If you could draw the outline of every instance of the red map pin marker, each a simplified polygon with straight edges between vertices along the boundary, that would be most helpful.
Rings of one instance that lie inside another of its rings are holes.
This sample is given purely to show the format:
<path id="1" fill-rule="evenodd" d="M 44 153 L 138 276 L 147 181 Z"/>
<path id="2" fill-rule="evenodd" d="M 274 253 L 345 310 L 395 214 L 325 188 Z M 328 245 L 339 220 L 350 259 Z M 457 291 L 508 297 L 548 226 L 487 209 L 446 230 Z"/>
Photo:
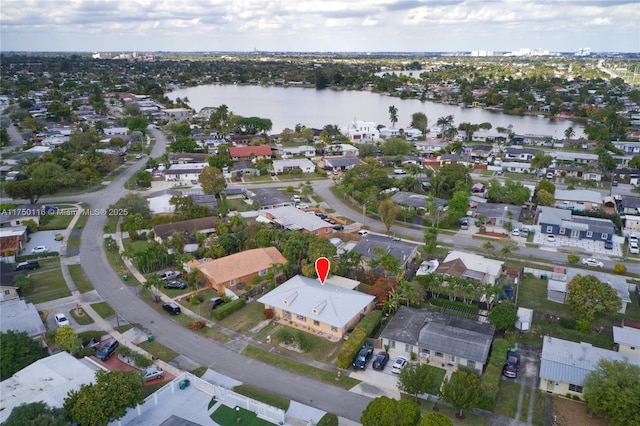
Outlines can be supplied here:
<path id="1" fill-rule="evenodd" d="M 330 268 L 330 260 L 325 257 L 321 257 L 316 260 L 315 264 L 315 268 L 319 279 L 322 285 L 324 285 L 326 279 Z"/>

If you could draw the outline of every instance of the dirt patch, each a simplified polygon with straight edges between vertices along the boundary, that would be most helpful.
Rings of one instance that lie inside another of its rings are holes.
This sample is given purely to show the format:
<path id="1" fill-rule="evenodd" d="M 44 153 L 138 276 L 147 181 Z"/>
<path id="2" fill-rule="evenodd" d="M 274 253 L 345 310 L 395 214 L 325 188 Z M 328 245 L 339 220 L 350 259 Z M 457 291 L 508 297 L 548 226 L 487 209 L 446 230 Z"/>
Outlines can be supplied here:
<path id="1" fill-rule="evenodd" d="M 500 238 L 508 238 L 508 236 L 502 233 L 494 232 L 490 232 L 487 231 L 483 232 L 478 232 L 478 235 L 489 237 Z"/>
<path id="2" fill-rule="evenodd" d="M 599 417 L 595 418 L 588 416 L 586 403 L 569 400 L 561 397 L 553 397 L 553 415 L 557 415 L 557 426 L 607 426 L 608 424 L 605 419 Z"/>

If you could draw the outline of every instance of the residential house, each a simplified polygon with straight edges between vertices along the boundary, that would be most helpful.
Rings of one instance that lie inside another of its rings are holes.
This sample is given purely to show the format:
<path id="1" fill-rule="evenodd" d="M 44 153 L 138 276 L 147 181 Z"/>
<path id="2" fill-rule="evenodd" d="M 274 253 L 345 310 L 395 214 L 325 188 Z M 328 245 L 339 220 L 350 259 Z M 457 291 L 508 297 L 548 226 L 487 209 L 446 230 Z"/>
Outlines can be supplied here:
<path id="1" fill-rule="evenodd" d="M 482 129 L 473 133 L 472 138 L 472 142 L 500 142 L 502 143 L 507 141 L 508 135 L 492 130 L 484 130 Z"/>
<path id="2" fill-rule="evenodd" d="M 271 159 L 272 153 L 271 149 L 269 145 L 259 145 L 255 146 L 243 146 L 231 147 L 228 149 L 230 158 L 235 161 L 242 160 L 250 160 Z"/>
<path id="3" fill-rule="evenodd" d="M 19 287 L 16 285 L 3 282 L 0 286 L 0 302 L 2 302 L 20 298 L 18 293 Z"/>
<path id="4" fill-rule="evenodd" d="M 215 232 L 219 221 L 218 217 L 210 216 L 208 217 L 199 218 L 182 221 L 159 224 L 153 226 L 153 231 L 155 236 L 155 240 L 161 243 L 170 240 L 175 232 L 180 233 L 185 236 L 185 243 L 186 241 L 185 252 L 192 252 L 198 249 L 197 235 L 202 234 L 207 235 Z"/>
<path id="5" fill-rule="evenodd" d="M 391 128 L 387 127 L 382 127 L 384 128 L 379 129 L 379 133 L 380 137 L 385 139 L 391 137 L 401 137 L 401 133 L 400 129 Z"/>
<path id="6" fill-rule="evenodd" d="M 589 180 L 595 182 L 600 182 L 603 177 L 603 173 L 598 169 L 594 166 L 590 165 L 579 166 L 573 165 L 558 165 L 554 171 L 554 176 L 562 176 L 566 178 L 576 178 L 584 180 Z"/>
<path id="7" fill-rule="evenodd" d="M 325 282 L 323 286 L 317 279 L 297 275 L 260 298 L 258 302 L 263 303 L 266 309 L 272 309 L 275 318 L 279 319 L 281 323 L 328 338 L 334 341 L 342 339 L 346 332 L 354 327 L 364 316 L 375 308 L 375 297 L 370 295 Z"/>
<path id="8" fill-rule="evenodd" d="M 333 232 L 333 225 L 317 216 L 311 212 L 305 212 L 293 206 L 284 206 L 275 208 L 263 210 L 260 213 L 263 221 L 268 222 L 287 230 L 312 233 L 318 236 L 325 237 L 329 237 Z"/>
<path id="9" fill-rule="evenodd" d="M 38 311 L 33 303 L 29 303 L 19 298 L 12 299 L 3 301 L 0 310 L 0 331 L 6 333 L 9 329 L 18 332 L 25 332 L 31 337 L 38 340 L 44 344 L 44 337 L 46 330 Z"/>
<path id="10" fill-rule="evenodd" d="M 285 195 L 275 188 L 260 188 L 258 189 L 252 189 L 251 191 L 247 191 L 246 196 L 255 203 L 257 203 L 259 209 L 271 209 L 284 206 L 293 206 L 293 201 Z"/>
<path id="11" fill-rule="evenodd" d="M 330 170 L 336 173 L 341 172 L 345 172 L 352 169 L 354 166 L 358 165 L 363 164 L 359 158 L 355 157 L 323 157 L 321 161 L 323 165 L 323 170 Z"/>
<path id="12" fill-rule="evenodd" d="M 504 151 L 504 157 L 503 161 L 530 162 L 535 156 L 535 155 L 540 153 L 544 154 L 544 151 L 536 149 L 516 147 L 507 147 Z"/>
<path id="13" fill-rule="evenodd" d="M 237 177 L 241 177 L 245 175 L 260 176 L 260 172 L 256 165 L 251 161 L 246 160 L 244 161 L 237 161 L 233 163 L 232 168 L 232 173 Z"/>
<path id="14" fill-rule="evenodd" d="M 165 109 L 161 111 L 161 115 L 162 119 L 171 122 L 180 122 L 191 119 L 191 110 L 184 108 L 173 108 L 171 109 Z"/>
<path id="15" fill-rule="evenodd" d="M 235 145 L 249 145 L 258 146 L 264 145 L 268 140 L 268 136 L 265 134 L 245 135 L 237 134 L 233 134 L 235 135 L 230 135 L 226 137 L 228 141 Z"/>
<path id="16" fill-rule="evenodd" d="M 530 145 L 550 147 L 554 147 L 554 141 L 552 136 L 548 135 L 538 135 L 527 134 L 519 136 L 522 140 L 522 144 L 526 145 Z"/>
<path id="17" fill-rule="evenodd" d="M 374 122 L 370 122 L 355 120 L 347 126 L 346 135 L 350 141 L 357 143 L 369 142 L 376 141 L 380 138 L 380 134 L 377 128 L 378 124 Z"/>
<path id="18" fill-rule="evenodd" d="M 539 375 L 540 379 L 540 390 L 559 395 L 576 395 L 582 397 L 584 390 L 583 386 L 586 376 L 597 367 L 598 362 L 603 359 L 620 361 L 635 365 L 640 366 L 640 357 L 630 355 L 596 347 L 584 342 L 577 343 L 545 335 L 543 339 L 543 344 Z"/>
<path id="19" fill-rule="evenodd" d="M 401 206 L 416 210 L 421 209 L 426 209 L 430 202 L 430 198 L 425 195 L 415 193 L 406 191 L 399 191 L 392 195 L 390 198 L 393 202 Z"/>
<path id="20" fill-rule="evenodd" d="M 12 377 L 0 382 L 0 422 L 4 423 L 9 417 L 13 409 L 23 404 L 29 404 L 44 401 L 50 408 L 62 408 L 70 391 L 79 390 L 82 385 L 87 385 L 95 382 L 95 372 L 102 368 L 97 363 L 89 361 L 88 358 L 77 359 L 66 351 L 62 351 L 36 361 L 16 373 Z"/>
<path id="21" fill-rule="evenodd" d="M 465 153 L 471 156 L 474 160 L 487 161 L 487 160 L 493 151 L 493 146 L 489 145 L 466 145 L 465 148 Z"/>
<path id="22" fill-rule="evenodd" d="M 103 133 L 107 136 L 118 136 L 125 135 L 129 134 L 129 128 L 127 127 L 108 127 L 103 129 Z"/>
<path id="23" fill-rule="evenodd" d="M 350 144 L 333 143 L 332 145 L 327 146 L 324 150 L 325 155 L 330 156 L 359 157 L 359 149 Z"/>
<path id="24" fill-rule="evenodd" d="M 316 154 L 316 150 L 314 146 L 308 145 L 304 145 L 300 146 L 290 146 L 292 147 L 279 146 L 275 149 L 280 157 L 284 159 L 291 157 L 298 157 L 302 156 L 307 157 L 314 157 Z"/>
<path id="25" fill-rule="evenodd" d="M 380 336 L 384 345 L 389 345 L 389 350 L 394 356 L 403 355 L 409 358 L 414 353 L 438 367 L 447 365 L 470 368 L 479 374 L 483 372 L 487 363 L 495 329 L 495 325 L 429 311 L 400 306 L 398 310 Z"/>
<path id="26" fill-rule="evenodd" d="M 168 153 L 169 164 L 203 164 L 207 163 L 207 160 L 210 154 L 202 153 Z"/>
<path id="27" fill-rule="evenodd" d="M 209 167 L 209 163 L 187 163 L 185 164 L 172 164 L 168 170 L 167 168 L 164 172 L 165 181 L 170 182 L 179 182 L 183 184 L 197 184 L 199 179 L 200 174 L 205 167 Z"/>
<path id="28" fill-rule="evenodd" d="M 620 214 L 640 215 L 640 196 L 632 195 L 616 195 L 617 209 Z"/>
<path id="29" fill-rule="evenodd" d="M 506 161 L 502 161 L 501 166 L 502 170 L 511 172 L 520 173 L 531 173 L 534 169 L 529 162 L 520 162 Z"/>
<path id="30" fill-rule="evenodd" d="M 15 227 L 10 227 L 0 228 L 0 261 L 4 263 L 15 263 L 15 257 L 20 254 L 26 249 L 28 236 L 28 231 L 26 226 L 17 226 Z"/>
<path id="31" fill-rule="evenodd" d="M 640 329 L 626 326 L 621 327 L 613 326 L 613 338 L 615 351 L 640 358 Z"/>
<path id="32" fill-rule="evenodd" d="M 192 260 L 187 263 L 188 272 L 197 267 L 205 281 L 205 285 L 209 286 L 219 294 L 224 295 L 228 289 L 233 293 L 239 295 L 246 293 L 245 287 L 252 284 L 255 276 L 264 277 L 270 272 L 276 273 L 275 265 L 286 265 L 287 259 L 274 247 L 266 247 L 247 250 L 216 259 L 210 259 Z"/>
<path id="33" fill-rule="evenodd" d="M 565 190 L 557 189 L 555 193 L 555 207 L 565 209 L 576 211 L 584 211 L 601 210 L 603 203 L 603 198 L 601 193 L 597 191 L 584 189 L 572 190 Z"/>
<path id="34" fill-rule="evenodd" d="M 521 207 L 509 204 L 501 203 L 483 203 L 476 205 L 474 215 L 475 219 L 483 215 L 485 224 L 499 227 L 503 226 L 505 222 L 509 222 L 512 224 L 512 228 L 520 228 L 519 217 L 520 217 Z"/>
<path id="35" fill-rule="evenodd" d="M 400 267 L 407 268 L 417 255 L 420 244 L 404 241 L 387 236 L 368 233 L 358 242 L 353 249 L 358 253 L 362 254 L 364 263 L 368 263 L 371 259 L 379 259 L 380 255 L 379 251 L 381 250 L 383 254 L 388 254 L 396 258 L 400 263 Z"/>
<path id="36" fill-rule="evenodd" d="M 628 156 L 635 156 L 640 155 L 640 142 L 620 141 L 611 141 L 612 145 L 617 149 L 621 151 Z"/>
<path id="37" fill-rule="evenodd" d="M 278 174 L 287 173 L 294 170 L 299 170 L 303 173 L 311 173 L 315 172 L 316 167 L 314 163 L 307 159 L 287 159 L 285 160 L 273 160 L 273 171 Z"/>
<path id="38" fill-rule="evenodd" d="M 595 154 L 580 152 L 572 152 L 558 151 L 554 151 L 552 154 L 556 161 L 561 162 L 582 163 L 586 164 L 590 163 L 593 164 L 597 164 L 599 160 L 599 155 Z"/>
<path id="39" fill-rule="evenodd" d="M 435 153 L 439 152 L 444 149 L 448 146 L 448 141 L 440 141 L 428 140 L 426 141 L 418 141 L 414 142 L 414 146 L 418 151 L 431 153 Z"/>
<path id="40" fill-rule="evenodd" d="M 611 239 L 615 233 L 615 229 L 613 223 L 608 219 L 595 218 L 582 216 L 573 216 L 570 210 L 566 210 L 549 207 L 538 207 L 539 212 L 538 217 L 538 224 L 542 233 L 565 237 L 575 239 L 585 239 L 604 242 Z"/>
<path id="41" fill-rule="evenodd" d="M 627 214 L 621 216 L 622 222 L 622 235 L 626 237 L 632 234 L 639 235 L 640 233 L 640 215 L 631 215 Z"/>
<path id="42" fill-rule="evenodd" d="M 27 204 L 25 205 L 18 205 L 12 209 L 3 211 L 0 215 L 0 228 L 22 226 L 26 220 L 31 220 L 38 225 L 40 224 L 40 214 L 43 209 L 43 206 L 34 204 Z"/>
<path id="43" fill-rule="evenodd" d="M 495 284 L 500 276 L 504 262 L 490 259 L 474 254 L 458 251 L 451 251 L 440 265 L 435 272 L 437 273 L 460 277 L 469 278 L 482 283 Z"/>

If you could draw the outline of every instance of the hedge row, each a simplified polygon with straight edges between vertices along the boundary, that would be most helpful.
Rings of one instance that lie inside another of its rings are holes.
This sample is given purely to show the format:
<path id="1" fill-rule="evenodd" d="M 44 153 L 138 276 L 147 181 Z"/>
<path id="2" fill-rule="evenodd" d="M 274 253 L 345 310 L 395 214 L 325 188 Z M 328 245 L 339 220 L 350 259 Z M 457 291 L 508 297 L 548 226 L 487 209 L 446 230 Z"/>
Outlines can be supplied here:
<path id="1" fill-rule="evenodd" d="M 16 256 L 16 262 L 19 263 L 21 262 L 33 260 L 54 257 L 59 256 L 59 252 L 52 251 L 52 252 L 43 253 L 31 254 L 26 255 Z"/>
<path id="2" fill-rule="evenodd" d="M 494 339 L 488 361 L 487 367 L 481 378 L 481 386 L 484 392 L 483 397 L 478 407 L 484 410 L 493 411 L 496 403 L 497 394 L 499 390 L 502 371 L 506 358 L 506 353 L 510 346 L 506 340 L 502 339 Z"/>
<path id="3" fill-rule="evenodd" d="M 365 342 L 367 337 L 373 333 L 379 325 L 383 311 L 375 310 L 370 312 L 360 321 L 351 334 L 348 339 L 343 345 L 337 355 L 337 364 L 339 368 L 349 368 L 353 360 Z"/>
<path id="4" fill-rule="evenodd" d="M 478 312 L 480 308 L 476 305 L 471 304 L 467 304 L 457 301 L 452 301 L 447 299 L 437 298 L 431 298 L 430 301 L 431 305 L 442 307 L 449 307 L 457 309 L 463 309 L 472 312 Z"/>
<path id="5" fill-rule="evenodd" d="M 244 307 L 246 305 L 246 301 L 243 297 L 236 300 L 222 305 L 217 308 L 213 311 L 213 315 L 216 320 L 221 320 Z"/>

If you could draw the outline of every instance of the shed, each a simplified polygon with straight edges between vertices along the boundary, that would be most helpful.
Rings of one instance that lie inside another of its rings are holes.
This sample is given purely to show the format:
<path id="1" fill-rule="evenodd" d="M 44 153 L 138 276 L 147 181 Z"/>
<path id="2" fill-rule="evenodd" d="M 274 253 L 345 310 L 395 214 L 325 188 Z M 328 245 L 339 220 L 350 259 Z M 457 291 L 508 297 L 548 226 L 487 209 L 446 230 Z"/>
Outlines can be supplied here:
<path id="1" fill-rule="evenodd" d="M 517 316 L 518 318 L 515 325 L 517 329 L 521 332 L 526 333 L 530 332 L 533 318 L 533 310 L 528 308 L 520 307 L 517 310 Z"/>

